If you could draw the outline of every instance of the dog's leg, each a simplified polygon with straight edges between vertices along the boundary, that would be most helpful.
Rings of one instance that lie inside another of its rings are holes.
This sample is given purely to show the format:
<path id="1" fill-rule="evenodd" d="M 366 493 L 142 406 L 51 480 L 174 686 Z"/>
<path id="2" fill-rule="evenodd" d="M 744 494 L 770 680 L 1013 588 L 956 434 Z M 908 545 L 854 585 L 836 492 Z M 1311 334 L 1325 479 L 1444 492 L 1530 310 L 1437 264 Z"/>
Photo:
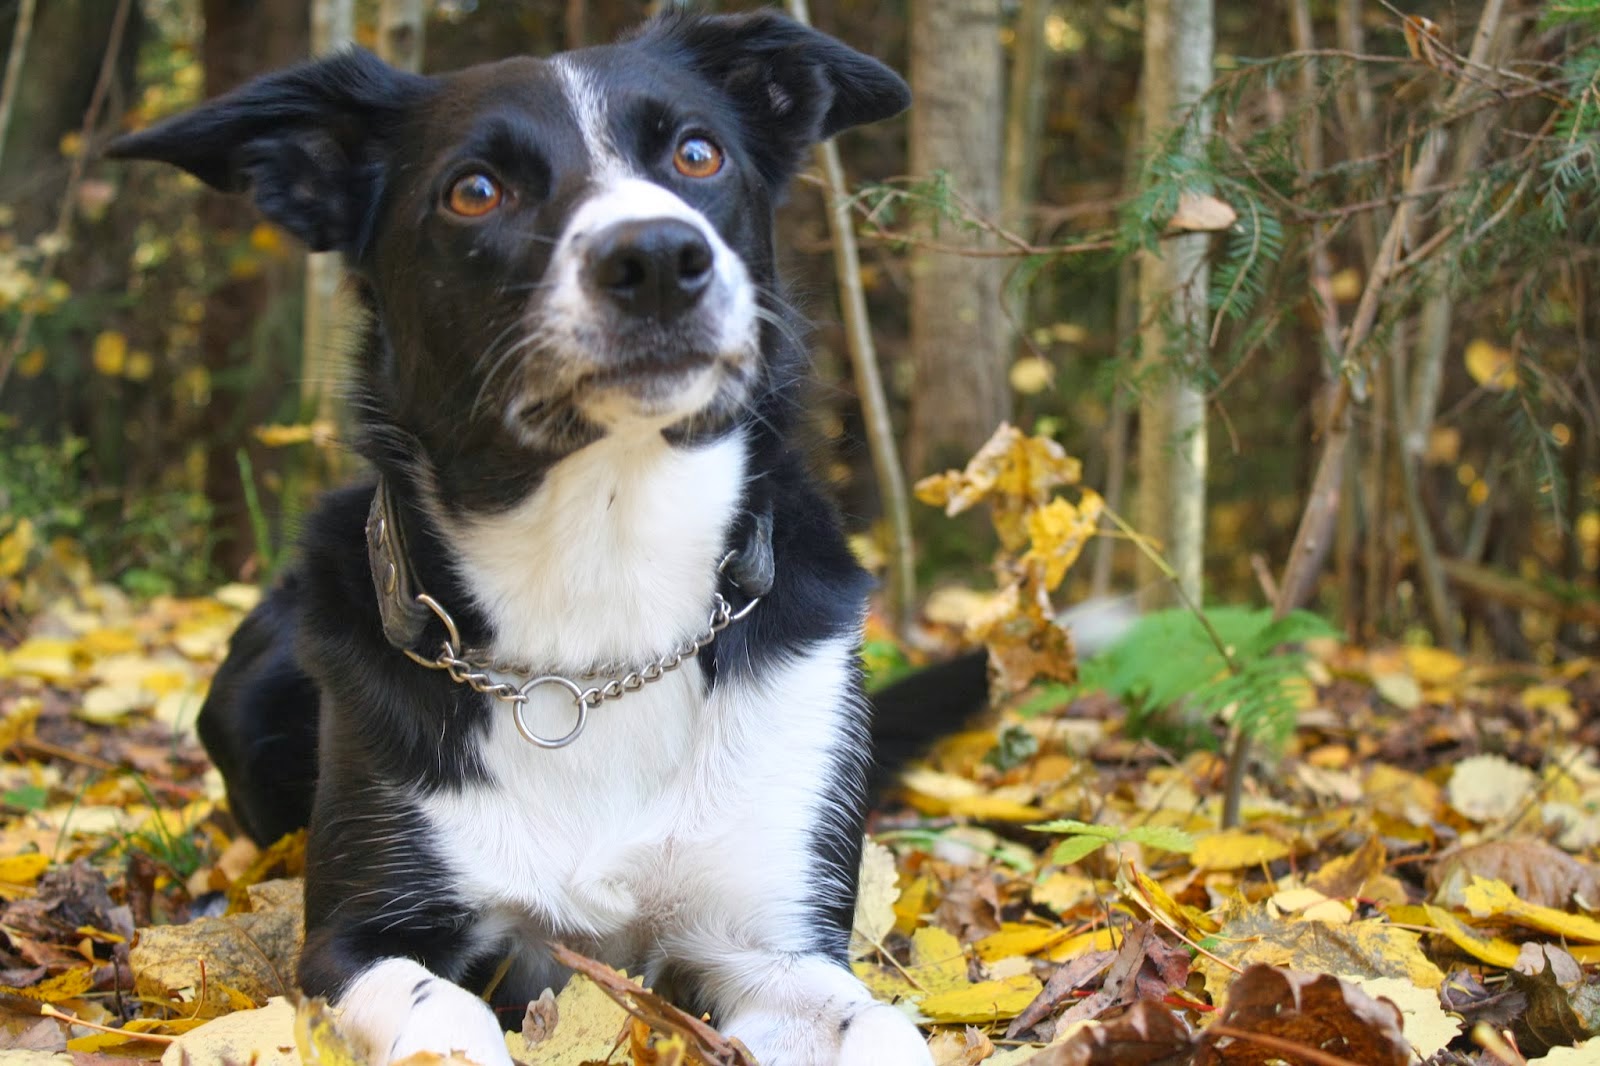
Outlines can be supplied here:
<path id="1" fill-rule="evenodd" d="M 909 1018 L 893 1006 L 875 1001 L 868 990 L 842 963 L 819 955 L 743 959 L 734 964 L 748 985 L 723 1008 L 721 1030 L 745 1043 L 763 1066 L 924 1066 L 933 1062 L 923 1038 Z"/>
<path id="2" fill-rule="evenodd" d="M 456 1051 L 480 1066 L 512 1066 L 500 1023 L 485 1002 L 410 959 L 388 958 L 372 964 L 353 980 L 338 1001 L 342 1012 L 341 1027 L 365 1044 L 368 1060 L 375 1064 L 393 1063 L 423 1050 L 446 1054 Z"/>
<path id="3" fill-rule="evenodd" d="M 454 882 L 432 853 L 420 816 L 405 794 L 363 778 L 358 765 L 341 757 L 348 749 L 338 716 L 328 716 L 331 762 L 325 763 L 307 849 L 306 936 L 296 975 L 306 994 L 326 996 L 342 1013 L 344 1028 L 361 1043 L 372 1066 L 384 1066 L 419 1051 L 461 1051 L 480 1066 L 512 1066 L 499 1023 L 489 1006 L 455 982 L 471 979 L 474 965 L 501 949 L 507 930 L 454 892 Z"/>
<path id="4" fill-rule="evenodd" d="M 870 757 L 866 705 L 860 691 L 852 641 L 843 638 L 822 643 L 759 678 L 725 676 L 712 708 L 731 725 L 725 764 L 700 767 L 701 781 L 738 783 L 725 794 L 713 785 L 704 796 L 710 833 L 683 857 L 691 868 L 673 870 L 686 893 L 680 928 L 662 942 L 670 965 L 681 966 L 696 983 L 720 1028 L 745 1042 L 763 1066 L 931 1066 L 932 1059 L 915 1025 L 895 1007 L 877 1002 L 847 967 L 846 954 L 856 892 Z"/>

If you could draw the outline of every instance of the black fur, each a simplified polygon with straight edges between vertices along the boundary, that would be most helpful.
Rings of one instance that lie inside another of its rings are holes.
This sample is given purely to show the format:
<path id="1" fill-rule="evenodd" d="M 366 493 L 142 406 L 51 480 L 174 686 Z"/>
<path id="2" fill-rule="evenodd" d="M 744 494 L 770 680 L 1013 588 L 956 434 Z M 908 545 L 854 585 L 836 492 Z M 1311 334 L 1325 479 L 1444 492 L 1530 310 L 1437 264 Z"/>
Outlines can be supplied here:
<path id="1" fill-rule="evenodd" d="M 529 497 L 550 467 L 600 435 L 572 402 L 571 370 L 536 346 L 513 351 L 565 223 L 587 192 L 593 163 L 547 65 L 515 59 L 432 79 L 399 73 L 358 49 L 266 77 L 180 117 L 113 143 L 111 156 L 169 161 L 221 190 L 250 191 L 263 213 L 313 247 L 343 252 L 371 321 L 353 366 L 352 395 L 361 452 L 391 487 L 419 583 L 454 610 L 467 645 L 491 644 L 486 620 L 473 611 L 436 515 L 493 514 Z M 294 570 L 243 624 L 202 713 L 201 735 L 228 779 L 231 804 L 245 831 L 265 844 L 310 816 L 305 943 L 298 980 L 308 993 L 334 996 L 374 958 L 415 958 L 443 978 L 471 986 L 495 948 L 469 937 L 480 915 L 457 897 L 396 783 L 426 791 L 455 789 L 486 774 L 475 753 L 492 711 L 486 699 L 409 659 L 385 639 L 362 537 L 372 485 L 332 492 L 307 524 Z M 613 99 L 618 149 L 706 217 L 751 273 L 763 312 L 760 358 L 734 390 L 665 434 L 676 444 L 707 442 L 740 426 L 750 445 L 746 516 L 772 511 L 776 582 L 758 610 L 700 654 L 706 685 L 765 669 L 807 647 L 857 628 L 869 586 L 793 443 L 803 366 L 802 324 L 779 295 L 772 236 L 772 207 L 814 143 L 848 127 L 895 115 L 909 103 L 905 83 L 878 62 L 782 17 L 765 13 L 732 17 L 664 16 L 621 44 L 576 53 Z M 829 789 L 843 813 L 816 828 L 817 881 L 855 882 L 871 756 L 865 736 L 841 736 Z M 594 345 L 596 363 L 624 370 L 638 352 L 700 344 L 690 327 L 618 320 Z M 489 172 L 509 190 L 507 208 L 467 223 L 439 208 L 452 181 L 469 169 Z M 727 152 L 726 174 L 700 183 L 679 177 L 669 165 L 675 138 L 686 127 L 707 131 Z M 845 897 L 818 919 L 818 949 L 843 961 L 852 901 Z M 515 427 L 500 415 L 509 397 L 529 399 Z M 531 990 L 506 981 L 500 999 L 525 1003 Z M 726 546 L 741 547 L 747 530 L 736 525 Z"/>

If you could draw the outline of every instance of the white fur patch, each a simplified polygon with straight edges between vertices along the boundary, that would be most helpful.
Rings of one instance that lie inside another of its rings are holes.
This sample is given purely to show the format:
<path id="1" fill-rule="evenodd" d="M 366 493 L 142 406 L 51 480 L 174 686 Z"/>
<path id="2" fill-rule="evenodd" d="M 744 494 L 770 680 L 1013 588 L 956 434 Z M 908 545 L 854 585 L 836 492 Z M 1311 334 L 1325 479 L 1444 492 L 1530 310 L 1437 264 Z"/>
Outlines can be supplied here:
<path id="1" fill-rule="evenodd" d="M 368 1061 L 382 1066 L 424 1050 L 446 1055 L 456 1050 L 480 1066 L 510 1066 L 511 1062 L 500 1025 L 487 1004 L 409 959 L 387 958 L 367 968 L 351 984 L 340 999 L 342 1028 L 364 1044 Z"/>
<path id="2" fill-rule="evenodd" d="M 551 62 L 559 78 L 576 120 L 591 161 L 591 170 L 596 176 L 625 174 L 628 168 L 610 133 L 605 97 L 588 72 L 564 56 L 557 56 Z"/>
<path id="3" fill-rule="evenodd" d="M 652 423 L 611 433 L 556 463 L 528 500 L 506 512 L 468 521 L 444 519 L 460 559 L 457 569 L 496 633 L 496 656 L 559 672 L 582 670 L 601 663 L 643 664 L 705 629 L 726 535 L 735 517 L 745 479 L 746 443 L 739 431 L 693 450 L 670 445 Z M 618 705 L 634 706 L 640 693 Z"/>

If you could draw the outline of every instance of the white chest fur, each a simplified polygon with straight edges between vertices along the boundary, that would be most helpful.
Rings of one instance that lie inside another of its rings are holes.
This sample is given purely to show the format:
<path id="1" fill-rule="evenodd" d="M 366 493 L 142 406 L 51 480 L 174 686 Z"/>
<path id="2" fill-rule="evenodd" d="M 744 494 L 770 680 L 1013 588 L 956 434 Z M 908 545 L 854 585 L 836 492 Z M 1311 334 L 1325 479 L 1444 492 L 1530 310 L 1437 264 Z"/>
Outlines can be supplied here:
<path id="1" fill-rule="evenodd" d="M 653 430 L 628 436 L 610 435 L 555 465 L 534 495 L 515 509 L 456 531 L 462 576 L 495 629 L 495 656 L 567 674 L 597 663 L 645 664 L 706 629 L 718 562 L 744 486 L 745 443 L 738 434 L 693 451 L 673 448 Z M 639 870 L 667 835 L 675 815 L 664 801 L 705 724 L 704 690 L 698 664 L 691 659 L 659 681 L 594 709 L 580 741 L 556 752 L 527 745 L 513 728 L 509 707 L 496 704 L 482 754 L 492 783 L 427 799 L 424 807 L 467 896 L 582 933 L 604 938 L 631 922 L 639 904 L 623 873 Z M 570 697 L 558 687 L 536 688 L 524 717 L 541 735 L 561 735 L 573 724 Z"/>
<path id="2" fill-rule="evenodd" d="M 498 656 L 560 671 L 579 669 L 600 662 L 643 663 L 705 629 L 720 554 L 742 491 L 746 448 L 739 433 L 693 451 L 671 447 L 653 426 L 626 435 L 610 434 L 556 464 L 535 493 L 511 511 L 472 523 L 454 533 L 461 573 L 478 605 L 493 623 Z"/>

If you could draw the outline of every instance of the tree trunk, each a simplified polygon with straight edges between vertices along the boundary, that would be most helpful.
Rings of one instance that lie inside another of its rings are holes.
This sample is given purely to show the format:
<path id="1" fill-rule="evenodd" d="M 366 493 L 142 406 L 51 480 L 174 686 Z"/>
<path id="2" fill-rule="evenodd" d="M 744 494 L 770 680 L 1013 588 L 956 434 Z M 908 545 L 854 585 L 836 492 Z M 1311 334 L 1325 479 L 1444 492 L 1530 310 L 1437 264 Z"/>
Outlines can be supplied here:
<path id="1" fill-rule="evenodd" d="M 309 19 L 309 0 L 277 0 L 269 5 L 252 0 L 204 0 L 205 37 L 202 47 L 206 96 L 218 96 L 254 76 L 305 57 Z M 245 428 L 258 423 L 271 411 L 280 382 L 268 381 L 207 405 L 199 433 L 206 446 L 205 494 L 215 508 L 215 524 L 219 537 L 213 561 L 226 573 L 236 574 L 252 553 L 253 535 L 237 462 L 237 451 L 247 443 Z M 234 277 L 224 274 L 222 282 L 208 293 L 200 333 L 200 357 L 213 382 L 238 375 L 237 370 L 250 362 L 253 330 L 274 293 L 268 276 Z M 259 216 L 247 198 L 208 192 L 203 196 L 198 212 L 216 247 L 226 248 L 244 240 Z"/>
<path id="2" fill-rule="evenodd" d="M 1045 44 L 1045 25 L 1051 6 L 1048 0 L 1023 0 L 1016 18 L 1009 91 L 1005 115 L 1005 152 L 1001 194 L 1001 222 L 1009 228 L 1025 233 L 1029 230 L 1027 215 L 1036 198 L 1039 147 L 1044 116 L 1045 60 L 1048 53 Z"/>
<path id="3" fill-rule="evenodd" d="M 340 373 L 338 366 L 340 323 L 345 314 L 338 296 L 343 273 L 337 252 L 323 252 L 307 255 L 305 309 L 303 324 L 303 369 L 301 383 L 303 409 L 320 420 L 331 420 L 335 417 L 333 401 Z M 311 10 L 311 50 L 314 55 L 325 55 L 349 46 L 354 38 L 354 0 L 313 0 Z"/>
<path id="4" fill-rule="evenodd" d="M 1006 330 L 1001 298 L 1002 261 L 915 249 L 911 263 L 911 348 L 916 380 L 911 399 L 909 466 L 915 475 L 965 460 L 1009 414 Z M 910 74 L 915 104 L 911 113 L 911 173 L 924 180 L 943 170 L 954 193 L 970 210 L 991 221 L 999 216 L 1003 71 L 997 0 L 922 0 L 912 8 Z M 983 236 L 950 219 L 934 220 L 939 243 L 979 247 L 990 244 Z"/>
<path id="5" fill-rule="evenodd" d="M 382 0 L 379 11 L 377 49 L 379 56 L 392 65 L 411 72 L 421 72 L 422 66 L 427 4 L 422 0 Z"/>
<path id="6" fill-rule="evenodd" d="M 1208 358 L 1207 235 L 1193 234 L 1165 240 L 1156 251 L 1145 251 L 1140 263 L 1140 400 L 1138 528 L 1159 542 L 1185 595 L 1195 603 L 1201 603 L 1207 456 L 1205 398 L 1196 381 Z M 1145 17 L 1145 62 L 1141 94 L 1146 155 L 1165 149 L 1175 121 L 1184 121 L 1211 81 L 1213 54 L 1213 0 L 1149 0 Z M 1173 603 L 1178 598 L 1151 560 L 1140 556 L 1139 605 L 1147 610 Z M 1189 121 L 1183 148 L 1195 151 L 1208 123 L 1202 115 Z"/>

